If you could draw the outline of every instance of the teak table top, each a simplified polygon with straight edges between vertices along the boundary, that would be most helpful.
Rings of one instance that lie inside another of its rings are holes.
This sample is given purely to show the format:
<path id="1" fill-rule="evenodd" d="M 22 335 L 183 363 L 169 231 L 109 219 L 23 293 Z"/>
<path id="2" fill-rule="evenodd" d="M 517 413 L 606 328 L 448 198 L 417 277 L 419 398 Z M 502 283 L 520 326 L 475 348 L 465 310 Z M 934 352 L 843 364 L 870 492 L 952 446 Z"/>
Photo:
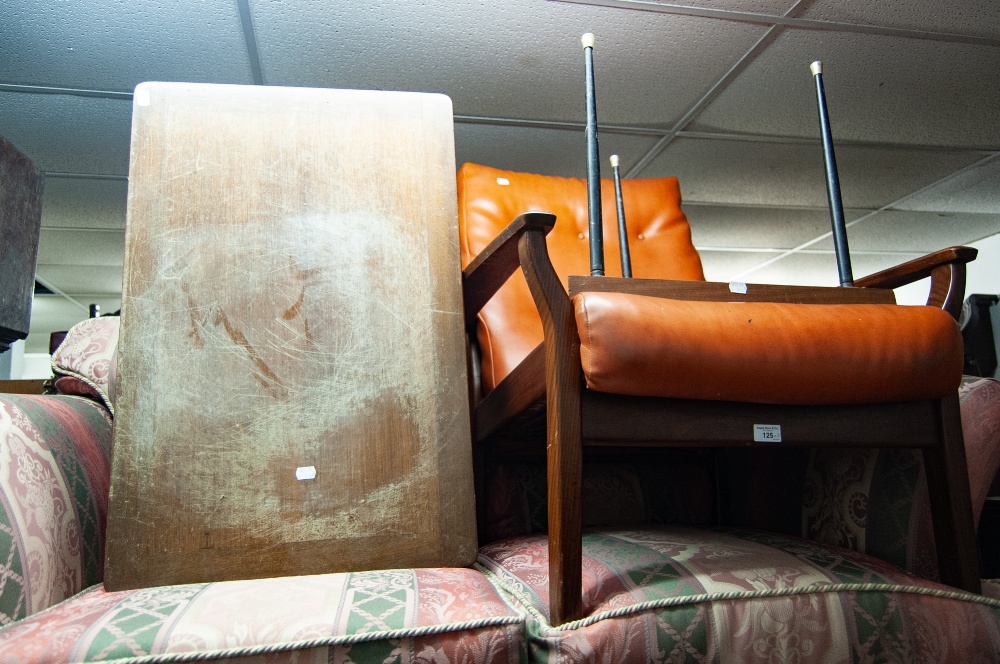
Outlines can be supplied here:
<path id="1" fill-rule="evenodd" d="M 135 89 L 116 423 L 105 584 L 109 590 L 168 584 L 398 567 L 468 565 L 476 558 L 475 519 L 458 244 L 452 107 L 447 96 L 428 94 L 149 82 Z"/>

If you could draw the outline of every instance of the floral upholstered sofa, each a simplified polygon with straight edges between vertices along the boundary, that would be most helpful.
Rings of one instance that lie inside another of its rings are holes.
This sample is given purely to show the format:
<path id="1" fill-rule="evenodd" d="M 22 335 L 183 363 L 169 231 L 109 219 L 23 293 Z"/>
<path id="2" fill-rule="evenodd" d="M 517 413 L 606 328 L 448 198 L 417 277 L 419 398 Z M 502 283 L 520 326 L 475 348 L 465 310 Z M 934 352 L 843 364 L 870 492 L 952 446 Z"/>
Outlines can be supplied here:
<path id="1" fill-rule="evenodd" d="M 475 568 L 391 570 L 199 584 L 106 593 L 101 585 L 110 467 L 117 318 L 105 317 L 78 324 L 53 356 L 58 395 L 0 395 L 0 662 L 465 662 L 578 661 L 899 662 L 1000 662 L 1000 585 L 985 583 L 982 597 L 937 584 L 921 462 L 910 452 L 739 450 L 716 455 L 597 460 L 585 469 L 584 619 L 556 627 L 548 624 L 544 471 L 539 460 L 526 458 L 490 467 L 482 544 Z M 962 386 L 962 411 L 974 505 L 979 510 L 1000 462 L 1000 382 L 970 378 Z"/>

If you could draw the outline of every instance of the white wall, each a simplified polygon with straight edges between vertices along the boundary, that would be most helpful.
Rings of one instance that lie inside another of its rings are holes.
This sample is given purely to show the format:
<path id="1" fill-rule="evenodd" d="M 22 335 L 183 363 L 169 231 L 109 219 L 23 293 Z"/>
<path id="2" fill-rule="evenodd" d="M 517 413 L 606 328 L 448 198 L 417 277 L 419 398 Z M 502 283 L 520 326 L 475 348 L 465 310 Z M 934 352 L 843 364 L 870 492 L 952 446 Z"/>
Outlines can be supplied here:
<path id="1" fill-rule="evenodd" d="M 23 340 L 18 340 L 11 344 L 9 349 L 0 355 L 0 380 L 15 380 L 20 379 L 23 371 L 24 344 Z"/>
<path id="2" fill-rule="evenodd" d="M 13 343 L 8 351 L 0 355 L 0 380 L 44 380 L 52 377 L 51 364 L 51 356 L 46 353 L 24 353 L 24 340 L 20 340 Z"/>
<path id="3" fill-rule="evenodd" d="M 968 265 L 966 293 L 995 294 L 1000 294 L 1000 234 L 970 244 L 979 250 L 979 254 L 976 260 Z"/>
<path id="4" fill-rule="evenodd" d="M 23 365 L 21 379 L 30 380 L 42 380 L 50 378 L 53 376 L 51 368 L 51 356 L 46 353 L 25 353 L 23 359 Z"/>

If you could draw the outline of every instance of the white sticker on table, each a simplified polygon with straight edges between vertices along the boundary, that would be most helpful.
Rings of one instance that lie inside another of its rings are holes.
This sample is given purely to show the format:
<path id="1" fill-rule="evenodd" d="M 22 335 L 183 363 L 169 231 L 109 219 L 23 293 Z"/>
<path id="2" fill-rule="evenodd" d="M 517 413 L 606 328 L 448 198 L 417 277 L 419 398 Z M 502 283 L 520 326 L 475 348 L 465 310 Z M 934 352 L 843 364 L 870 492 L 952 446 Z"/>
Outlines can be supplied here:
<path id="1" fill-rule="evenodd" d="M 769 442 L 776 443 L 782 441 L 780 425 L 756 424 L 753 427 L 753 440 L 756 442 Z"/>
<path id="2" fill-rule="evenodd" d="M 302 467 L 297 467 L 295 474 L 297 480 L 313 480 L 316 476 L 316 470 L 315 466 L 306 466 Z"/>

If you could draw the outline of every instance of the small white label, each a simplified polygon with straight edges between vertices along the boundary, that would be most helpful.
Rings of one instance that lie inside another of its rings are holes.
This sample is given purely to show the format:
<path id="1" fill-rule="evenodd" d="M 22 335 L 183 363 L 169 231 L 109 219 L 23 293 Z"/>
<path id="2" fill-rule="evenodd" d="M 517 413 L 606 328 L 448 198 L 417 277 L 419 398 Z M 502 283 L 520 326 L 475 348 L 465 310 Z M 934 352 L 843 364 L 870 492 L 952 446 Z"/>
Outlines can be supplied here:
<path id="1" fill-rule="evenodd" d="M 732 293 L 743 294 L 747 294 L 747 284 L 742 282 L 730 282 L 729 288 Z"/>
<path id="2" fill-rule="evenodd" d="M 148 90 L 144 88 L 140 88 L 135 91 L 135 99 L 136 105 L 141 106 L 146 106 L 150 105 L 150 94 Z"/>
<path id="3" fill-rule="evenodd" d="M 302 467 L 297 467 L 295 474 L 297 480 L 313 480 L 316 476 L 316 470 L 315 466 L 306 466 Z"/>
<path id="4" fill-rule="evenodd" d="M 496 181 L 498 185 L 504 186 L 508 186 L 510 183 L 509 179 L 501 177 L 498 177 Z"/>
<path id="5" fill-rule="evenodd" d="M 753 427 L 753 440 L 756 442 L 767 442 L 776 443 L 782 441 L 780 425 L 755 424 Z"/>

